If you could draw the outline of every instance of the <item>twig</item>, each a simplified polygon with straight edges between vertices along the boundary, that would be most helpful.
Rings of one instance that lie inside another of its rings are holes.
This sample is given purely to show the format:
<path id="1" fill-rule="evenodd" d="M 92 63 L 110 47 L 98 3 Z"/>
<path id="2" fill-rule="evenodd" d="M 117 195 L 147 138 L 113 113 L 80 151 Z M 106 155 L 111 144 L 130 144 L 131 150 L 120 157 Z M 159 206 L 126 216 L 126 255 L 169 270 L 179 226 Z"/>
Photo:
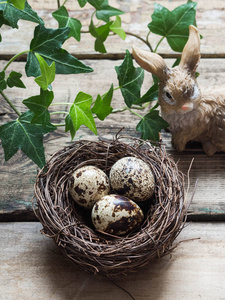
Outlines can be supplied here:
<path id="1" fill-rule="evenodd" d="M 113 284 L 128 294 L 131 298 L 131 299 L 135 300 L 135 299 L 131 294 L 131 293 L 126 290 L 126 289 L 122 287 L 118 284 L 112 280 L 110 280 Z"/>

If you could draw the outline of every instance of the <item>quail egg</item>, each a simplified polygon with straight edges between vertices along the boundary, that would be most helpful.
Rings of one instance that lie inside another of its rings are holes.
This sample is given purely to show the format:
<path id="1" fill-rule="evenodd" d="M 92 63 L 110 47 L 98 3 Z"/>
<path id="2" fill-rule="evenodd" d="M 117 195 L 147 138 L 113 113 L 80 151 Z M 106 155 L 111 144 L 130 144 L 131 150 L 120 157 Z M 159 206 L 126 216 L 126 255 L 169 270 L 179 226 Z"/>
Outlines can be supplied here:
<path id="1" fill-rule="evenodd" d="M 70 193 L 74 201 L 81 206 L 86 208 L 91 209 L 96 201 L 108 194 L 110 190 L 110 186 L 108 176 L 100 169 L 94 166 L 85 166 L 80 168 L 75 171 L 70 179 L 69 188 Z"/>
<path id="2" fill-rule="evenodd" d="M 125 234 L 135 229 L 140 226 L 144 219 L 144 215 L 140 207 L 134 202 L 126 197 L 114 194 L 112 194 L 103 197 L 94 204 L 91 215 L 93 225 L 97 230 L 105 232 L 114 235 L 120 236 Z"/>
<path id="3" fill-rule="evenodd" d="M 155 182 L 154 176 L 148 164 L 142 160 L 138 158 L 134 157 L 124 157 L 116 162 L 112 167 L 110 171 L 109 177 L 111 186 L 115 193 L 126 196 L 136 202 L 140 202 L 144 201 L 148 199 L 152 196 L 154 192 Z"/>

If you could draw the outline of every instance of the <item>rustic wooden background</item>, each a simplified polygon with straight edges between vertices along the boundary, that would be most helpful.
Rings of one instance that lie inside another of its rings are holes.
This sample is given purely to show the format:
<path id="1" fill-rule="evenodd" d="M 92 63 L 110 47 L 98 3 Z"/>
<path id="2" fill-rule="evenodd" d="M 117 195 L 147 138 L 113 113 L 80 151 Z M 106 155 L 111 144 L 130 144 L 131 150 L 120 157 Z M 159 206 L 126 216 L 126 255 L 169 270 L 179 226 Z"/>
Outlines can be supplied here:
<path id="1" fill-rule="evenodd" d="M 3 299 L 100 299 L 137 299 L 225 299 L 225 222 L 225 153 L 218 153 L 212 157 L 207 157 L 199 146 L 193 146 L 182 153 L 176 153 L 171 146 L 171 138 L 169 133 L 164 132 L 162 136 L 168 151 L 178 163 L 179 169 L 186 174 L 193 159 L 190 175 L 190 188 L 187 197 L 191 197 L 197 180 L 197 188 L 188 212 L 188 225 L 179 236 L 177 243 L 181 242 L 170 257 L 166 257 L 146 267 L 140 272 L 112 281 L 100 280 L 79 272 L 60 255 L 53 242 L 40 234 L 41 226 L 35 217 L 32 210 L 33 186 L 38 168 L 19 151 L 10 161 L 5 162 L 2 148 L 0 148 L 0 236 L 0 294 Z M 72 102 L 79 91 L 90 93 L 93 97 L 108 90 L 111 84 L 118 85 L 114 67 L 121 64 L 126 49 L 131 50 L 133 44 L 146 49 L 146 46 L 135 37 L 130 36 L 124 41 L 115 36 L 109 38 L 106 43 L 108 53 L 103 55 L 94 52 L 94 39 L 88 34 L 83 34 L 80 44 L 71 38 L 64 44 L 64 48 L 93 68 L 93 73 L 70 76 L 58 75 L 53 85 L 55 96 L 55 102 L 67 101 Z M 225 0 L 199 0 L 197 8 L 197 25 L 202 36 L 201 45 L 202 59 L 198 69 L 200 75 L 199 84 L 203 89 L 205 85 L 220 86 L 225 84 Z M 151 20 L 155 1 L 125 0 L 121 1 L 110 0 L 110 4 L 126 12 L 122 17 L 123 27 L 126 31 L 145 37 L 147 33 L 147 25 Z M 3 26 L 0 30 L 3 38 L 0 50 L 0 71 L 11 56 L 28 48 L 33 35 L 33 28 L 37 25 L 19 20 L 22 29 L 11 29 Z M 127 111 L 119 115 L 112 115 L 103 122 L 97 121 L 99 136 L 111 139 L 124 125 L 124 133 L 138 137 L 135 127 L 138 120 Z M 39 1 L 31 0 L 30 4 L 46 22 L 46 26 L 57 28 L 57 23 L 50 14 L 57 9 L 57 0 Z M 69 135 L 61 129 L 46 136 L 45 143 L 47 158 L 55 151 L 71 143 Z M 33 79 L 23 76 L 27 90 L 13 88 L 7 91 L 8 98 L 13 99 L 17 107 L 22 109 L 21 100 L 38 92 L 38 87 L 33 84 Z M 66 3 L 72 17 L 79 18 L 84 26 L 83 30 L 87 29 L 89 17 L 93 10 L 87 5 L 81 10 L 76 1 L 71 0 Z M 0 124 L 17 117 L 0 97 Z M 175 55 L 164 42 L 157 51 L 166 58 L 169 65 L 173 63 Z M 78 132 L 75 139 L 87 138 L 93 140 L 99 138 L 83 127 Z M 165 0 L 156 1 L 171 10 L 187 1 L 181 0 L 171 1 Z M 119 91 L 115 91 L 112 104 L 115 107 L 123 107 L 122 97 Z M 24 74 L 24 63 L 23 59 L 13 64 L 12 68 Z M 146 73 L 143 88 L 143 93 L 151 84 L 151 76 Z M 154 47 L 160 38 L 153 35 L 150 39 Z M 58 122 L 61 116 L 57 115 L 53 121 Z M 24 37 L 24 25 L 27 30 Z"/>

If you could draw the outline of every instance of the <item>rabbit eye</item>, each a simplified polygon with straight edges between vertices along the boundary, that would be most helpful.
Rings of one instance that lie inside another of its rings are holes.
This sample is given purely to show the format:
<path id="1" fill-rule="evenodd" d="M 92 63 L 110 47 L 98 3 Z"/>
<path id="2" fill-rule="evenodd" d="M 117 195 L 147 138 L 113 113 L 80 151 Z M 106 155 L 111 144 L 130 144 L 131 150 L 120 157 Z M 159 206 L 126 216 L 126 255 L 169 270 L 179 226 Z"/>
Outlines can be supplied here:
<path id="1" fill-rule="evenodd" d="M 166 92 L 166 94 L 167 98 L 172 99 L 172 95 L 171 97 L 170 93 Z"/>
<path id="2" fill-rule="evenodd" d="M 164 93 L 163 97 L 164 101 L 170 105 L 175 105 L 176 103 L 176 102 L 173 98 L 171 94 L 168 92 L 164 91 Z"/>

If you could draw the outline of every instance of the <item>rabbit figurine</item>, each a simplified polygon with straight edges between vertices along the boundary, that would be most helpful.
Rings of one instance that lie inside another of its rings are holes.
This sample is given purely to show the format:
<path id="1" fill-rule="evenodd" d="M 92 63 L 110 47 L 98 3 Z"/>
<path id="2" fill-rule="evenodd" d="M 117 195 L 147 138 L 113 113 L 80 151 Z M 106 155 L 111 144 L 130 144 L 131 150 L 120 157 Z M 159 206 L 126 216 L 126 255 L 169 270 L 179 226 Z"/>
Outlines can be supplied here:
<path id="1" fill-rule="evenodd" d="M 133 56 L 138 64 L 144 69 L 159 77 L 159 92 L 158 101 L 161 108 L 162 117 L 170 124 L 169 129 L 172 134 L 172 144 L 177 151 L 183 151 L 188 141 L 197 141 L 202 143 L 204 152 L 208 155 L 212 155 L 216 152 L 225 151 L 225 88 L 211 90 L 204 88 L 201 93 L 195 77 L 195 72 L 200 60 L 200 39 L 197 27 L 191 25 L 189 28 L 189 38 L 182 52 L 180 64 L 173 68 L 168 68 L 163 58 L 157 54 L 138 49 L 137 47 L 133 47 Z"/>

